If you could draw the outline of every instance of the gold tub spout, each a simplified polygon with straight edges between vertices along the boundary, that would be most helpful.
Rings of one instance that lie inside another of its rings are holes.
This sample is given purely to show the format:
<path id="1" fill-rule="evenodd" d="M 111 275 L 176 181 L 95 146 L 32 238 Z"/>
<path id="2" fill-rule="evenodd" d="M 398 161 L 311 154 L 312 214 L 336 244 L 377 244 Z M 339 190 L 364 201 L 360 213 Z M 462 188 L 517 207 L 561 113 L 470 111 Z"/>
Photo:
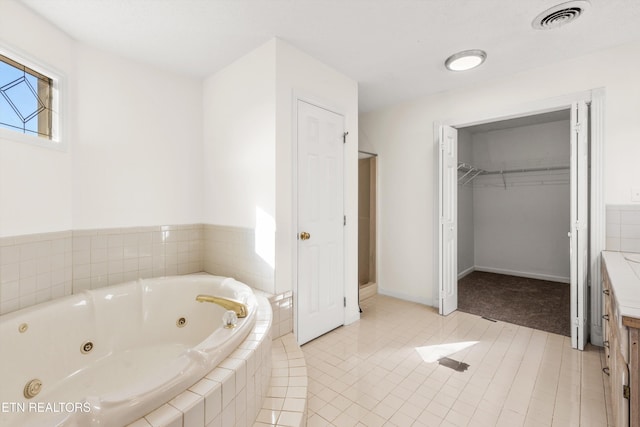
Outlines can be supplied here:
<path id="1" fill-rule="evenodd" d="M 243 318 L 247 316 L 248 312 L 247 306 L 241 302 L 226 298 L 219 297 L 208 295 L 201 294 L 196 297 L 196 301 L 201 302 L 205 302 L 214 303 L 221 306 L 227 310 L 231 310 L 235 312 L 238 318 Z"/>

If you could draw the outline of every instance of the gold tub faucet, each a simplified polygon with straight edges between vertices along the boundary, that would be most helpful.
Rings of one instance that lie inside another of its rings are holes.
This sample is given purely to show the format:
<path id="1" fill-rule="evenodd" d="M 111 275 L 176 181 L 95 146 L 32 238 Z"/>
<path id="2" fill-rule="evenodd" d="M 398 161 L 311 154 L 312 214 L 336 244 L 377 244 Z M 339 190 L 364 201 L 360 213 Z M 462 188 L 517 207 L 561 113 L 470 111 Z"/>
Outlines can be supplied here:
<path id="1" fill-rule="evenodd" d="M 219 297 L 208 295 L 201 294 L 196 297 L 196 301 L 201 302 L 206 302 L 213 303 L 219 305 L 228 310 L 231 310 L 235 312 L 238 318 L 242 318 L 246 317 L 248 313 L 248 309 L 246 305 L 238 301 L 226 298 Z"/>

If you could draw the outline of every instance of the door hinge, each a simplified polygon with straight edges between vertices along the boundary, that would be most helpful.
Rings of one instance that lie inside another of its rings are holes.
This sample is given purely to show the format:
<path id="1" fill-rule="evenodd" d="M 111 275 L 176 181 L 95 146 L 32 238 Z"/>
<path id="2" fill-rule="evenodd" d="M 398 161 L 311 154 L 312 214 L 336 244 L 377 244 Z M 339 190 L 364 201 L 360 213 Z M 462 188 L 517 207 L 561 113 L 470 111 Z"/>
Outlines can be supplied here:
<path id="1" fill-rule="evenodd" d="M 346 297 L 343 297 L 343 306 L 346 307 Z"/>
<path id="2" fill-rule="evenodd" d="M 573 131 L 577 133 L 580 133 L 582 129 L 582 124 L 580 122 L 576 122 L 573 126 Z"/>
<path id="3" fill-rule="evenodd" d="M 343 218 L 343 226 L 346 226 L 346 215 L 344 215 Z"/>
<path id="4" fill-rule="evenodd" d="M 630 387 L 627 385 L 623 385 L 623 397 L 626 399 L 630 399 Z"/>
<path id="5" fill-rule="evenodd" d="M 344 132 L 343 135 L 343 144 L 346 143 L 346 137 L 348 136 L 349 132 Z"/>

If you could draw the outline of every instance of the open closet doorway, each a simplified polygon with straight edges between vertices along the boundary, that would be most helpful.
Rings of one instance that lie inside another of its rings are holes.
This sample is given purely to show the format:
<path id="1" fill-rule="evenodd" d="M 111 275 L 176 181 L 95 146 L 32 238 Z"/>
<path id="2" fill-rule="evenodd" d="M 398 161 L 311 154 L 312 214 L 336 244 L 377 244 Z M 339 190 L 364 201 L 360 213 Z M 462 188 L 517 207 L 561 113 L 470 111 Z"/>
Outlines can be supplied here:
<path id="1" fill-rule="evenodd" d="M 358 184 L 358 267 L 359 301 L 363 300 L 378 293 L 377 292 L 376 269 L 376 214 L 377 192 L 377 155 L 369 152 L 359 151 L 358 169 L 359 173 Z"/>
<path id="2" fill-rule="evenodd" d="M 571 136 L 570 109 L 458 128 L 457 264 L 458 309 L 490 319 L 499 320 L 571 337 L 570 275 L 571 271 L 568 232 L 571 219 L 571 188 L 570 184 Z"/>
<path id="3" fill-rule="evenodd" d="M 438 191 L 439 195 L 437 225 L 437 259 L 435 275 L 438 281 L 438 304 L 440 314 L 446 315 L 458 309 L 458 178 L 485 175 L 495 175 L 503 190 L 507 190 L 507 169 L 487 170 L 471 165 L 460 173 L 466 167 L 458 162 L 458 130 L 477 125 L 569 110 L 570 118 L 569 134 L 570 144 L 569 183 L 570 218 L 562 235 L 565 239 L 565 253 L 569 252 L 570 302 L 570 315 L 567 320 L 570 330 L 572 347 L 583 349 L 590 335 L 592 343 L 601 344 L 601 309 L 599 255 L 604 246 L 604 200 L 602 192 L 602 151 L 603 143 L 604 91 L 595 90 L 539 102 L 495 115 L 482 113 L 471 119 L 449 121 L 450 124 L 435 123 L 435 127 L 438 156 Z M 503 227 L 494 232 L 494 237 L 505 233 L 506 226 L 505 221 L 526 219 L 528 214 L 521 212 L 511 217 L 503 218 Z M 536 165 L 532 165 L 526 173 L 543 173 L 534 170 Z M 521 222 L 520 227 L 530 227 L 530 221 Z M 529 245 L 529 240 L 521 239 L 521 245 Z M 513 169 L 526 169 L 518 166 Z M 546 169 L 548 165 L 539 165 Z"/>

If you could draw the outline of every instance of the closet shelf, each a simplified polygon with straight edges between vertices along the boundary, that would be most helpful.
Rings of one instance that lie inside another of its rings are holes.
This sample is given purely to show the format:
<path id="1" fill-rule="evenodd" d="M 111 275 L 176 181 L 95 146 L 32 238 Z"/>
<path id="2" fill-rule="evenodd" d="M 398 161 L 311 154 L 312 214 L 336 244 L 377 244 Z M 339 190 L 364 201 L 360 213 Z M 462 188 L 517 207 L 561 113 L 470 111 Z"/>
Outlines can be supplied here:
<path id="1" fill-rule="evenodd" d="M 458 162 L 458 168 L 457 166 L 458 171 L 464 174 L 458 178 L 458 183 L 462 182 L 462 185 L 465 185 L 470 182 L 479 175 L 488 172 L 482 169 L 476 168 L 466 163 L 462 162 Z"/>
<path id="2" fill-rule="evenodd" d="M 499 174 L 502 175 L 503 183 L 506 190 L 506 182 L 504 176 L 506 174 L 520 173 L 537 172 L 559 171 L 564 170 L 569 170 L 570 166 L 556 166 L 542 167 L 526 168 L 502 170 L 491 171 L 487 171 L 483 169 L 477 168 L 467 163 L 462 162 L 458 162 L 458 172 L 460 172 L 464 175 L 458 177 L 458 183 L 465 185 L 469 183 L 478 176 L 483 175 L 495 175 Z"/>

